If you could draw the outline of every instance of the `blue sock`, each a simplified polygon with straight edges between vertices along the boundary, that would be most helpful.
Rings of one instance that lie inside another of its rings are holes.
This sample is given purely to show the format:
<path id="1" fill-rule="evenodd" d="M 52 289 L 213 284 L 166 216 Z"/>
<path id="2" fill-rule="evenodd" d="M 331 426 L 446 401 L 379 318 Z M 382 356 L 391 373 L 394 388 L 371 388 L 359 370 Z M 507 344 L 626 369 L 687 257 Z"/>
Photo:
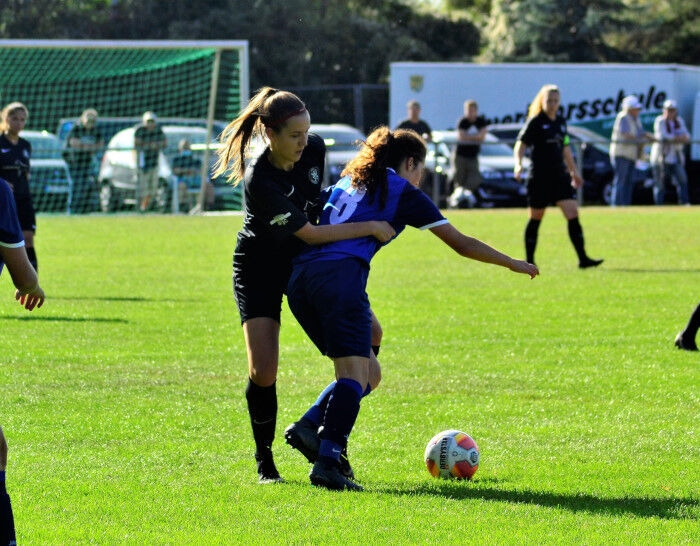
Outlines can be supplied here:
<path id="1" fill-rule="evenodd" d="M 318 426 L 321 422 L 330 396 L 337 382 L 333 381 L 323 390 L 316 401 L 307 411 L 302 418 L 306 419 Z"/>
<path id="2" fill-rule="evenodd" d="M 307 411 L 301 418 L 306 419 L 318 426 L 321 423 L 331 394 L 336 383 L 336 381 L 332 381 L 322 392 L 314 404 Z M 362 395 L 363 398 L 372 392 L 372 386 L 368 383 Z"/>
<path id="3" fill-rule="evenodd" d="M 336 385 L 330 397 L 324 420 L 324 426 L 320 433 L 321 443 L 319 451 L 319 457 L 326 457 L 339 461 L 342 449 L 346 446 L 348 438 L 351 432 L 360 409 L 360 402 L 363 391 L 362 386 L 356 381 L 346 378 L 341 378 Z"/>

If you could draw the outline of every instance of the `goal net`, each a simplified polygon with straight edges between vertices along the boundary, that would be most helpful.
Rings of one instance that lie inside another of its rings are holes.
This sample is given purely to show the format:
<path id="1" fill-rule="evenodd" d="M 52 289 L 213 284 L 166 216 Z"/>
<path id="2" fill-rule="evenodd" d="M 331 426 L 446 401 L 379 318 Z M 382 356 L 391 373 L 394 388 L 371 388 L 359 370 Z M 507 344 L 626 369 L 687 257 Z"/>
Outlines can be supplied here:
<path id="1" fill-rule="evenodd" d="M 149 210 L 172 212 L 200 209 L 239 209 L 241 205 L 240 191 L 223 180 L 211 180 L 209 175 L 219 134 L 225 125 L 237 115 L 249 96 L 248 41 L 107 41 L 0 40 L 0 98 L 3 107 L 14 102 L 22 102 L 29 112 L 25 130 L 19 134 L 33 145 L 30 163 L 30 187 L 37 212 L 80 212 L 130 210 L 139 208 L 145 190 L 138 188 L 138 175 L 143 169 L 143 156 L 134 149 L 135 126 L 141 124 L 145 112 L 153 112 L 168 144 L 157 159 L 157 188 L 152 191 L 148 205 Z M 75 151 L 80 143 L 94 141 L 94 131 L 70 132 L 87 109 L 97 110 L 96 130 L 103 142 L 91 153 Z M 179 153 L 178 146 L 183 139 L 190 142 L 194 160 L 187 163 L 188 169 L 173 169 L 173 161 Z"/>

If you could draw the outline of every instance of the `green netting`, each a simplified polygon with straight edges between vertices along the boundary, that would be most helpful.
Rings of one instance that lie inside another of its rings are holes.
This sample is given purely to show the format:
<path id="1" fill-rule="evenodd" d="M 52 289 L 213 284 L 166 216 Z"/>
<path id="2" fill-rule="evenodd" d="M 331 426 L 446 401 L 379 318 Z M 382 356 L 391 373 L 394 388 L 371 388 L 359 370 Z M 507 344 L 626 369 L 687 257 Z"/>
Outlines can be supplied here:
<path id="1" fill-rule="evenodd" d="M 15 101 L 23 102 L 30 111 L 25 134 L 33 145 L 31 190 L 40 211 L 64 211 L 75 207 L 79 187 L 88 184 L 92 210 L 98 208 L 97 195 L 106 188 L 112 191 L 109 207 L 102 205 L 103 210 L 113 210 L 112 204 L 129 203 L 134 192 L 119 185 L 117 169 L 103 169 L 104 149 L 96 153 L 91 179 L 71 171 L 73 182 L 68 181 L 68 165 L 61 157 L 60 150 L 71 126 L 86 108 L 95 108 L 99 113 L 99 126 L 107 148 L 114 133 L 139 122 L 144 111 L 152 111 L 168 125 L 204 128 L 212 111 L 216 136 L 225 123 L 236 117 L 247 97 L 247 60 L 241 56 L 248 53 L 240 44 L 203 43 L 201 47 L 192 42 L 158 44 L 154 42 L 108 43 L 104 42 L 80 43 L 52 42 L 28 43 L 1 41 L 0 51 L 0 107 Z M 233 200 L 233 206 L 240 206 L 240 195 L 230 195 L 217 185 L 217 200 Z M 171 161 L 177 151 L 176 142 L 163 151 L 167 161 Z M 163 175 L 162 185 L 169 187 L 173 183 L 170 175 Z M 215 71 L 217 84 L 212 105 L 212 82 Z M 200 139 L 201 135 L 193 134 L 192 138 Z M 52 145 L 43 151 L 47 141 Z"/>

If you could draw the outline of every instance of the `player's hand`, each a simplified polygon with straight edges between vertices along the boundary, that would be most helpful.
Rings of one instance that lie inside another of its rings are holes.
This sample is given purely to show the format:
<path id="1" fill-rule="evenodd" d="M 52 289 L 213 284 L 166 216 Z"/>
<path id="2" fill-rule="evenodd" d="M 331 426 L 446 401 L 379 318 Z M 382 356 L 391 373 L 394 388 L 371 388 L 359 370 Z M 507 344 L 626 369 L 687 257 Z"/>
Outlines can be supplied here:
<path id="1" fill-rule="evenodd" d="M 571 185 L 576 189 L 580 188 L 583 184 L 583 178 L 577 173 L 576 173 L 571 176 Z"/>
<path id="2" fill-rule="evenodd" d="M 521 180 L 523 169 L 522 165 L 516 165 L 514 169 L 514 177 L 519 183 Z"/>
<path id="3" fill-rule="evenodd" d="M 536 265 L 523 260 L 514 260 L 512 265 L 510 268 L 513 272 L 528 274 L 530 277 L 532 279 L 539 274 L 539 270 Z"/>
<path id="4" fill-rule="evenodd" d="M 42 289 L 38 286 L 28 293 L 24 293 L 18 289 L 15 294 L 15 298 L 20 304 L 24 306 L 26 310 L 31 311 L 36 307 L 41 307 L 43 304 L 45 299 L 45 295 Z"/>
<path id="5" fill-rule="evenodd" d="M 395 230 L 388 222 L 384 221 L 373 221 L 373 236 L 377 239 L 382 243 L 390 241 L 396 234 Z"/>

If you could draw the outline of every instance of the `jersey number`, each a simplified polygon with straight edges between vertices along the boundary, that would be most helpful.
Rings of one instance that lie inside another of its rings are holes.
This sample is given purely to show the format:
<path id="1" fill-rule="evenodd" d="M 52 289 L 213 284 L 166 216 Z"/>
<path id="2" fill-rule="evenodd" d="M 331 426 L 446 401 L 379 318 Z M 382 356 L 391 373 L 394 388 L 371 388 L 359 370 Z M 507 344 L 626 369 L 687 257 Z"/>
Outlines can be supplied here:
<path id="1" fill-rule="evenodd" d="M 330 200 L 325 206 L 325 208 L 331 208 L 329 219 L 329 224 L 336 224 L 343 223 L 349 219 L 357 208 L 357 204 L 361 201 L 365 194 L 364 190 L 355 191 L 351 194 L 344 190 L 336 189 L 331 196 Z"/>

